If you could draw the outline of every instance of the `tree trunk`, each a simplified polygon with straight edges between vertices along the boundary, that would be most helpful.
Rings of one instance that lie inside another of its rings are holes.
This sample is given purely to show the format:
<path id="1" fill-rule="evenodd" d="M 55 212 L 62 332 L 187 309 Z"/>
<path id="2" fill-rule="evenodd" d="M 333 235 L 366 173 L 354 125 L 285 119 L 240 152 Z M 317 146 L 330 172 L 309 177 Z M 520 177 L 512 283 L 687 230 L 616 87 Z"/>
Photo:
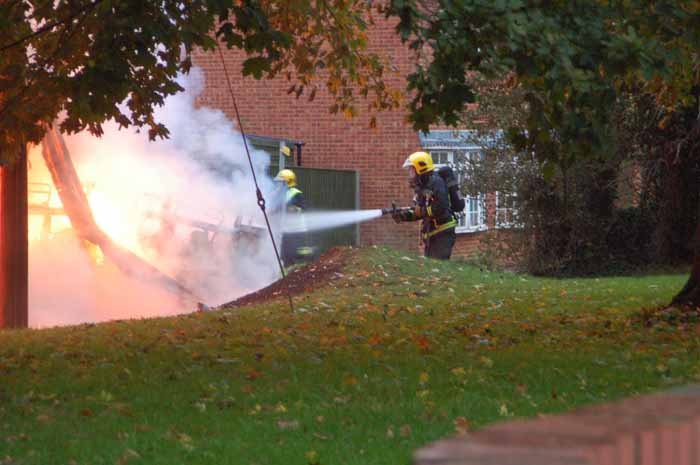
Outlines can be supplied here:
<path id="1" fill-rule="evenodd" d="M 682 222 L 684 186 L 681 174 L 681 165 L 672 161 L 671 156 L 667 156 L 661 176 L 661 188 L 659 194 L 658 220 L 653 235 L 654 246 L 657 261 L 665 263 L 676 263 L 688 254 L 683 254 L 679 245 L 677 228 Z"/>
<path id="2" fill-rule="evenodd" d="M 28 208 L 27 185 L 27 167 L 26 148 L 22 146 L 19 158 L 12 164 L 0 167 L 0 328 L 23 328 L 28 326 Z"/>
<path id="3" fill-rule="evenodd" d="M 691 272 L 689 279 L 684 287 L 672 300 L 672 305 L 684 305 L 696 307 L 700 306 L 700 204 L 699 206 L 699 214 L 697 219 L 693 242 L 694 253 Z"/>

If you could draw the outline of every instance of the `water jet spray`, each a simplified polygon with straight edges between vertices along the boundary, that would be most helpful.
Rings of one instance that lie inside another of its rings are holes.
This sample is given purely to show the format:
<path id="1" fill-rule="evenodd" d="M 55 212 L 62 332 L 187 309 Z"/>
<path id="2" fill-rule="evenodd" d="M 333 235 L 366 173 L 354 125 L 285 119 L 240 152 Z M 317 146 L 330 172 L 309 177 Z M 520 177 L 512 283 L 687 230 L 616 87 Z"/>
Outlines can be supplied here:
<path id="1" fill-rule="evenodd" d="M 284 233 L 294 233 L 320 231 L 364 222 L 388 215 L 400 214 L 403 210 L 410 210 L 410 207 L 399 208 L 394 205 L 390 208 L 380 209 L 317 211 L 308 211 L 301 215 L 296 215 L 286 218 L 285 223 L 282 228 Z"/>

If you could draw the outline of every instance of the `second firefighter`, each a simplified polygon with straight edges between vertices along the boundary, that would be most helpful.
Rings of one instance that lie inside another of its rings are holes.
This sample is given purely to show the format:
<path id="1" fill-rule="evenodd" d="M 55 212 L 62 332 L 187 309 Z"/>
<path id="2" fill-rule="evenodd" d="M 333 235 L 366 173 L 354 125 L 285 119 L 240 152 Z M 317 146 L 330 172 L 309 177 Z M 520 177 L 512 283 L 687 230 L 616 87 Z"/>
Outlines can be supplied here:
<path id="1" fill-rule="evenodd" d="M 303 193 L 297 186 L 297 178 L 295 173 L 288 169 L 282 169 L 274 180 L 283 181 L 286 185 L 285 210 L 283 220 L 283 232 L 281 248 L 281 257 L 286 267 L 311 259 L 313 254 L 313 250 L 309 245 L 309 240 L 308 233 L 304 219 L 303 213 L 305 209 L 305 203 Z"/>

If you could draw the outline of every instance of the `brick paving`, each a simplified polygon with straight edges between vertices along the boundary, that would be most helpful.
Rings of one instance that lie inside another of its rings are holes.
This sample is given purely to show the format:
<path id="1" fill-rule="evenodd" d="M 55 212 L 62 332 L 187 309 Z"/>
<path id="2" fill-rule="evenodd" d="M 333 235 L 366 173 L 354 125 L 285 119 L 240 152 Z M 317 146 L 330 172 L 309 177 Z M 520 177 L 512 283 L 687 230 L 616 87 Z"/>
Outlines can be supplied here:
<path id="1" fill-rule="evenodd" d="M 495 424 L 464 437 L 450 438 L 433 443 L 417 451 L 414 456 L 414 465 L 647 465 L 700 465 L 700 385 L 692 385 L 656 394 L 626 399 L 620 401 L 586 407 L 564 414 Z"/>

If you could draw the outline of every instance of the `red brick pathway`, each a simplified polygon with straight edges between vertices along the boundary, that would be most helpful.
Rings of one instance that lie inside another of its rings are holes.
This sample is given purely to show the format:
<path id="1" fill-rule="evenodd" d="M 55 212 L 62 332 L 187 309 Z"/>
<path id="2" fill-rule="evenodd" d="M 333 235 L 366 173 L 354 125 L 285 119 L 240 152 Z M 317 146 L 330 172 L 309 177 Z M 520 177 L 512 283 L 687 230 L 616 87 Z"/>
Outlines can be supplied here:
<path id="1" fill-rule="evenodd" d="M 700 385 L 693 385 L 660 393 L 582 408 L 566 414 L 495 424 L 469 435 L 438 441 L 419 450 L 414 454 L 414 465 L 700 465 Z"/>

